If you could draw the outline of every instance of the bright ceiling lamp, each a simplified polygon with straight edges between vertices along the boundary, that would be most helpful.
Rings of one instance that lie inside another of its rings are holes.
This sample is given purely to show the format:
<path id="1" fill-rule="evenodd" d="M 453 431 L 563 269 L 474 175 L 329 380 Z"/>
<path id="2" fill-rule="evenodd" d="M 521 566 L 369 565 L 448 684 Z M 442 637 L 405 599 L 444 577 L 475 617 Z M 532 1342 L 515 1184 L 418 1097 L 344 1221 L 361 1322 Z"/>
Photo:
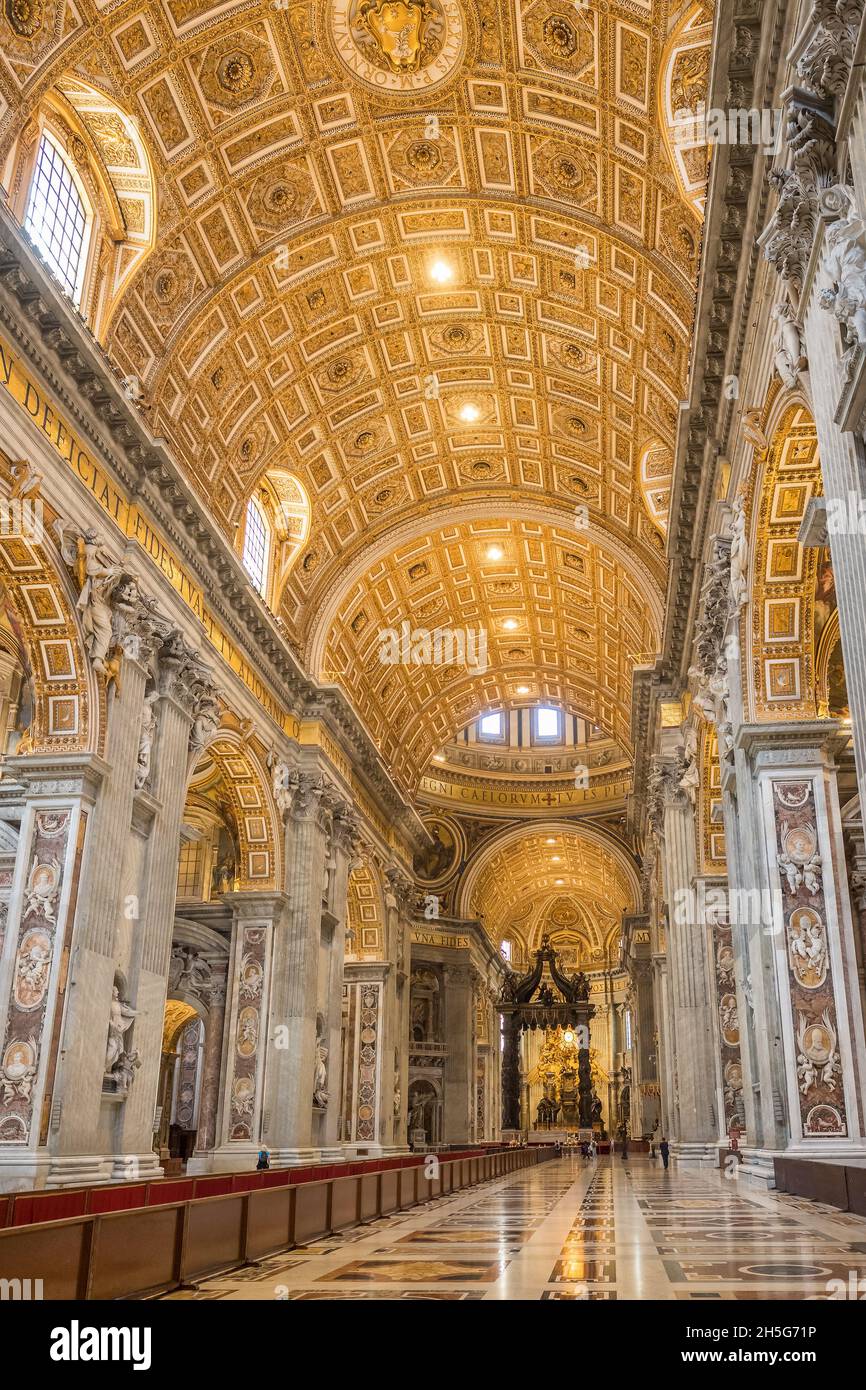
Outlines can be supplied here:
<path id="1" fill-rule="evenodd" d="M 480 415 L 479 407 L 471 403 L 466 403 L 460 409 L 459 414 L 459 418 L 466 423 L 471 423 L 477 421 Z"/>
<path id="2" fill-rule="evenodd" d="M 451 281 L 454 274 L 453 267 L 446 261 L 440 258 L 435 260 L 430 266 L 429 273 L 431 280 L 438 284 L 445 284 Z"/>

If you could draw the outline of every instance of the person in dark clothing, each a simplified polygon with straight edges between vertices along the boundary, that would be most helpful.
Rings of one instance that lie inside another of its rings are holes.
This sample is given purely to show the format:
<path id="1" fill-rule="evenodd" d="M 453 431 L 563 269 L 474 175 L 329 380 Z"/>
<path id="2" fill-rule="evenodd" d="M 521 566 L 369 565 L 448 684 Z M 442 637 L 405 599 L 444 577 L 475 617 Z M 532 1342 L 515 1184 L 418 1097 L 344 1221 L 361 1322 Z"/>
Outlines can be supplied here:
<path id="1" fill-rule="evenodd" d="M 628 1156 L 628 1139 L 626 1135 L 623 1135 L 622 1142 L 621 1153 L 622 1161 L 625 1162 Z"/>
<path id="2" fill-rule="evenodd" d="M 256 1167 L 258 1171 L 269 1169 L 269 1152 L 266 1148 L 262 1148 L 258 1154 L 258 1159 Z"/>
<path id="3" fill-rule="evenodd" d="M 669 1165 L 669 1155 L 670 1151 L 667 1139 L 663 1137 L 659 1146 L 659 1151 L 662 1158 L 664 1169 L 667 1170 Z"/>

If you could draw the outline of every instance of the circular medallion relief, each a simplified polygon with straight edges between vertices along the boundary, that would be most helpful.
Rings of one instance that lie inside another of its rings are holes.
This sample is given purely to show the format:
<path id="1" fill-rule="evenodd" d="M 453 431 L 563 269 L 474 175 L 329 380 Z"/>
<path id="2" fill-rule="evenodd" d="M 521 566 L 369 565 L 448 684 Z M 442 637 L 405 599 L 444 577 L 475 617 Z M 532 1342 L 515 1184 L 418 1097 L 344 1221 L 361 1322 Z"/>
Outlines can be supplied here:
<path id="1" fill-rule="evenodd" d="M 458 71 L 467 48 L 469 24 L 460 0 L 330 0 L 323 9 L 326 31 L 333 50 L 342 65 L 360 82 L 382 93 L 415 93 L 437 89 Z"/>

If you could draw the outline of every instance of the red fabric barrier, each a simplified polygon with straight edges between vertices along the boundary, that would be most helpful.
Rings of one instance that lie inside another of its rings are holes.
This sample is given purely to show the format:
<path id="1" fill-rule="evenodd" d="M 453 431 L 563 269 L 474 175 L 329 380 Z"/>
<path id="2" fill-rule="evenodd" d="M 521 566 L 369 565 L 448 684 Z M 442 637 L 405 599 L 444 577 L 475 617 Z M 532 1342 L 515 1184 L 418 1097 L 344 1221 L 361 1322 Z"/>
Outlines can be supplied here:
<path id="1" fill-rule="evenodd" d="M 195 1179 L 190 1178 L 159 1180 L 148 1184 L 147 1206 L 159 1205 L 191 1200 L 194 1195 Z"/>
<path id="2" fill-rule="evenodd" d="M 194 1185 L 194 1198 L 231 1194 L 232 1174 L 214 1175 L 196 1178 Z"/>
<path id="3" fill-rule="evenodd" d="M 147 1184 L 143 1184 L 93 1189 L 90 1195 L 89 1212 L 95 1214 L 124 1210 L 147 1205 Z"/>
<path id="4" fill-rule="evenodd" d="M 308 1182 L 417 1167 L 425 1162 L 425 1155 L 410 1154 L 382 1159 L 357 1159 L 344 1164 L 315 1164 L 294 1168 L 207 1175 L 197 1177 L 155 1179 L 145 1183 L 129 1183 L 0 1195 L 0 1225 L 19 1226 L 94 1214 L 107 1213 L 180 1202 Z M 480 1160 L 485 1153 L 502 1152 L 498 1145 L 440 1153 L 440 1161 L 450 1162 L 473 1157 Z"/>
<path id="5" fill-rule="evenodd" d="M 75 1189 L 69 1192 L 56 1191 L 27 1194 L 14 1194 L 13 1199 L 12 1225 L 16 1226 L 70 1218 L 87 1214 L 90 1192 L 86 1189 Z"/>

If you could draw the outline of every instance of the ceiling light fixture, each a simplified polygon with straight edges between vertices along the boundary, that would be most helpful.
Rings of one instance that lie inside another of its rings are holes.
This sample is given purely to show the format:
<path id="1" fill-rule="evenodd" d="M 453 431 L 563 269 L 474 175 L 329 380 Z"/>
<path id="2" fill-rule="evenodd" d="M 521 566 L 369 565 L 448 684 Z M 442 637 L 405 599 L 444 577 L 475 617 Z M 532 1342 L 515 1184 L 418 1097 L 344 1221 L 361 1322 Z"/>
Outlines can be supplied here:
<path id="1" fill-rule="evenodd" d="M 478 407 L 471 403 L 467 403 L 460 408 L 459 415 L 460 419 L 465 422 L 470 423 L 478 420 L 480 413 Z"/>
<path id="2" fill-rule="evenodd" d="M 431 279 L 437 283 L 442 284 L 449 282 L 453 277 L 454 272 L 452 266 L 442 259 L 437 259 L 430 267 L 429 273 Z"/>
<path id="3" fill-rule="evenodd" d="M 519 695 L 526 695 L 530 693 L 530 688 L 527 686 L 518 686 L 516 689 L 516 693 Z"/>
<path id="4" fill-rule="evenodd" d="M 487 547 L 486 558 L 491 561 L 498 561 L 504 558 L 504 551 L 500 545 L 493 544 Z"/>
<path id="5" fill-rule="evenodd" d="M 517 628 L 518 624 L 517 620 L 514 618 L 507 618 L 503 620 L 502 626 L 505 630 L 511 631 Z"/>

